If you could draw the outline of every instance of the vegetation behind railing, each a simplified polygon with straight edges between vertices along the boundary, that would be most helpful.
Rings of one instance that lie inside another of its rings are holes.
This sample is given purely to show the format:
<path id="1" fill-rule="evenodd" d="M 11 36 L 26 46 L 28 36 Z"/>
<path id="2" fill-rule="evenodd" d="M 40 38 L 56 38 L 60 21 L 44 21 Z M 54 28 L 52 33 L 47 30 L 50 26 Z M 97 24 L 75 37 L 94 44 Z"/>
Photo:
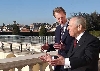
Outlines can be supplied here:
<path id="1" fill-rule="evenodd" d="M 97 37 L 100 37 L 100 31 L 90 31 L 90 35 L 91 34 Z"/>

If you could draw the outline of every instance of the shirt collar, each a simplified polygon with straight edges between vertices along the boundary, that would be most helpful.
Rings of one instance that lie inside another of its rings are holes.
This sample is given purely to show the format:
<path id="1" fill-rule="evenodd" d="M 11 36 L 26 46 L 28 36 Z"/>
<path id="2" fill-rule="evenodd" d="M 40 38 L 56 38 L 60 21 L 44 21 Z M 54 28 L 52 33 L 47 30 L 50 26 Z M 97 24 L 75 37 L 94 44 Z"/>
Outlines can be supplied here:
<path id="1" fill-rule="evenodd" d="M 77 41 L 79 41 L 81 37 L 84 33 L 83 31 L 79 36 L 76 37 Z"/>
<path id="2" fill-rule="evenodd" d="M 61 27 L 66 27 L 68 25 L 69 21 L 67 19 L 67 21 L 64 25 L 62 24 L 61 23 Z"/>

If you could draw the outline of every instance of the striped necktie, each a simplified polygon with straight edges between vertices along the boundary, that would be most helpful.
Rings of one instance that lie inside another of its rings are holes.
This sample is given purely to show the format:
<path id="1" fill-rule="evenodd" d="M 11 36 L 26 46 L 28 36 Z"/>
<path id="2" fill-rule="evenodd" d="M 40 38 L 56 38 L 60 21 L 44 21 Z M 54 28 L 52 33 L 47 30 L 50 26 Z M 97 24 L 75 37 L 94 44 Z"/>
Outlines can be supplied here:
<path id="1" fill-rule="evenodd" d="M 64 25 L 61 29 L 61 40 L 64 34 Z"/>

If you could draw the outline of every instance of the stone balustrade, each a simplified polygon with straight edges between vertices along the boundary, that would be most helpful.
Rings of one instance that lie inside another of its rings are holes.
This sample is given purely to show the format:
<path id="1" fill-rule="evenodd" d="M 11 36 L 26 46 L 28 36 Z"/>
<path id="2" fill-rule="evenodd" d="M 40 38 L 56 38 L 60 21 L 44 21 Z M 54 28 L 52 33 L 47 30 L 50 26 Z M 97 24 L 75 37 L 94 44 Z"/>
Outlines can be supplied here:
<path id="1" fill-rule="evenodd" d="M 39 59 L 37 58 L 40 56 L 46 54 L 44 53 L 40 53 L 42 54 L 37 54 L 25 56 L 14 57 L 10 58 L 0 59 L 0 70 L 7 71 L 15 71 L 15 68 L 19 69 L 16 71 L 22 71 L 22 68 L 26 66 L 30 66 L 29 67 L 28 71 L 45 71 L 46 66 L 48 66 L 48 63 L 45 63 L 43 62 Z M 58 52 L 49 52 L 49 54 L 54 55 L 58 54 L 56 53 Z M 99 62 L 98 67 L 99 65 L 98 71 L 100 71 L 100 59 Z M 50 66 L 49 65 L 50 70 L 48 71 L 53 71 L 52 67 Z M 27 71 L 26 69 L 25 71 Z"/>
<path id="2" fill-rule="evenodd" d="M 45 71 L 45 69 L 48 64 L 41 61 L 40 59 L 38 59 L 39 56 L 44 55 L 45 53 L 41 53 L 41 54 L 28 55 L 28 56 L 19 56 L 19 57 L 5 58 L 5 59 L 0 59 L 0 70 L 3 70 L 3 71 L 15 71 L 15 68 L 17 68 L 18 69 L 18 71 L 22 71 L 22 68 L 28 65 L 29 66 L 29 71 L 39 71 L 40 70 L 40 71 Z M 51 54 L 51 55 L 56 55 L 57 54 L 57 52 L 49 52 L 49 54 Z M 52 70 L 52 67 L 49 66 L 50 69 L 50 71 L 54 71 Z M 39 70 L 36 70 L 37 69 L 37 66 L 38 66 L 38 68 Z M 38 64 L 38 65 L 37 64 Z M 37 65 L 37 66 L 36 65 Z"/>

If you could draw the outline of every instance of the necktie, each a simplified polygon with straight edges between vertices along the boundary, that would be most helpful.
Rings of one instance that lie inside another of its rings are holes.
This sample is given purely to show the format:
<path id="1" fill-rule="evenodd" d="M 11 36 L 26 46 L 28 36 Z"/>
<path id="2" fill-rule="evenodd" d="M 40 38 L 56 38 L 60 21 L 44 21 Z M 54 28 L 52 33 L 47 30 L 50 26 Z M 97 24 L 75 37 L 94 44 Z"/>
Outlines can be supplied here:
<path id="1" fill-rule="evenodd" d="M 61 29 L 61 38 L 62 40 L 62 36 L 64 35 L 64 25 Z"/>
<path id="2" fill-rule="evenodd" d="M 75 48 L 77 43 L 77 39 L 75 39 L 74 42 L 74 48 Z"/>

